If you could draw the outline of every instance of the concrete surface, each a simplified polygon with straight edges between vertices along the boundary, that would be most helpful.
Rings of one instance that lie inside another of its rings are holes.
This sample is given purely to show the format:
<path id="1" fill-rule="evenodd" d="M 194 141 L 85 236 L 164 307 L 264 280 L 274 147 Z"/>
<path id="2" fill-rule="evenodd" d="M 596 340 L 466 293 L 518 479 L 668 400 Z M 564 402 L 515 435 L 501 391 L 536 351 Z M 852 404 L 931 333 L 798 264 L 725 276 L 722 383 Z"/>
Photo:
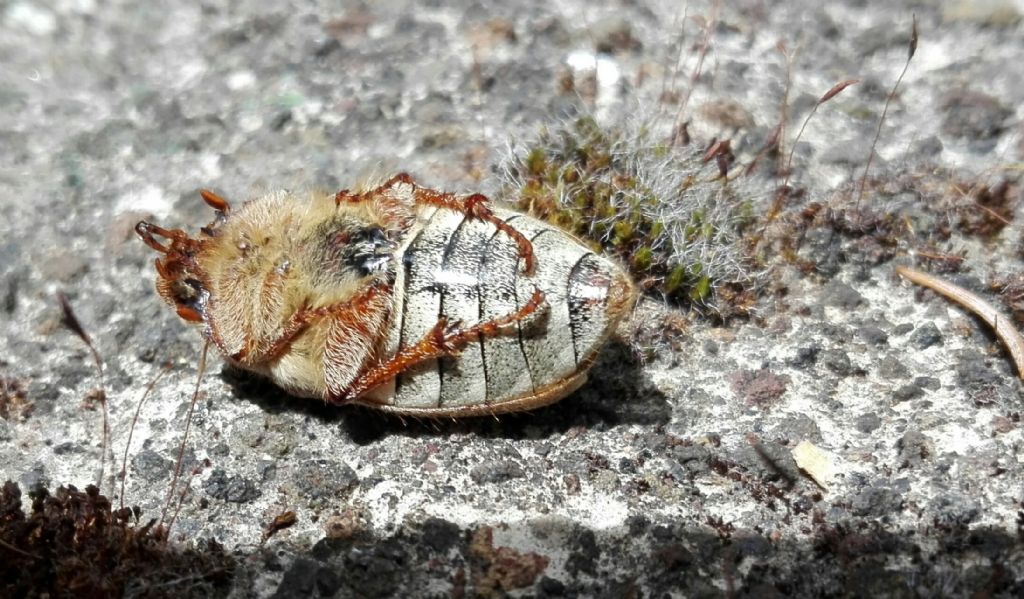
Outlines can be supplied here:
<path id="1" fill-rule="evenodd" d="M 983 325 L 943 300 L 897 281 L 891 270 L 917 248 L 896 246 L 885 259 L 865 263 L 856 241 L 827 235 L 812 238 L 800 254 L 821 268 L 808 275 L 784 265 L 754 318 L 721 326 L 695 317 L 642 364 L 628 346 L 609 347 L 582 391 L 549 409 L 498 419 L 416 422 L 296 400 L 212 361 L 193 420 L 174 539 L 215 538 L 240 555 L 234 595 L 385 596 L 389 595 L 678 596 L 835 594 L 889 596 L 1024 593 L 1022 387 L 1007 356 Z M 652 103 L 664 88 L 685 94 L 700 46 L 700 22 L 714 13 L 706 3 L 613 2 L 599 8 L 583 2 L 263 2 L 210 0 L 198 3 L 6 0 L 0 11 L 0 377 L 24 382 L 31 415 L 0 421 L 0 474 L 25 486 L 94 483 L 100 459 L 100 413 L 82 406 L 97 380 L 88 351 L 62 326 L 53 293 L 63 288 L 106 360 L 113 445 L 102 491 L 117 498 L 116 475 L 138 398 L 166 361 L 174 365 L 141 408 L 130 446 L 125 501 L 156 517 L 164 505 L 196 371 L 200 338 L 162 304 L 153 289 L 152 253 L 131 232 L 140 216 L 192 230 L 210 219 L 196 189 L 207 186 L 238 202 L 267 188 L 345 187 L 374 174 L 406 170 L 431 187 L 496 193 L 495 167 L 509 139 L 523 139 L 579 101 L 558 91 L 572 60 L 606 46 L 615 82 L 588 106 L 608 118 Z M 745 1 L 720 7 L 703 71 L 685 109 L 695 137 L 731 136 L 738 154 L 751 156 L 777 123 L 787 73 L 778 42 L 796 54 L 791 68 L 789 141 L 814 101 L 837 80 L 862 80 L 817 111 L 795 153 L 793 180 L 826 205 L 843 184 L 859 177 L 887 92 L 904 64 L 912 13 L 917 13 L 920 45 L 884 126 L 872 175 L 912 184 L 884 201 L 898 214 L 916 211 L 913 182 L 932 172 L 939 181 L 1012 179 L 1024 157 L 1024 7 L 1018 2 L 800 2 Z M 954 233 L 939 246 L 965 255 L 964 282 L 981 292 L 996 274 L 1021 271 L 1020 186 L 1016 186 L 1011 224 L 989 240 Z M 789 451 L 803 440 L 828 452 L 836 476 L 824 489 L 798 470 Z M 285 509 L 297 512 L 298 523 L 260 545 L 264 526 Z M 661 331 L 680 319 L 650 301 L 639 315 Z"/>

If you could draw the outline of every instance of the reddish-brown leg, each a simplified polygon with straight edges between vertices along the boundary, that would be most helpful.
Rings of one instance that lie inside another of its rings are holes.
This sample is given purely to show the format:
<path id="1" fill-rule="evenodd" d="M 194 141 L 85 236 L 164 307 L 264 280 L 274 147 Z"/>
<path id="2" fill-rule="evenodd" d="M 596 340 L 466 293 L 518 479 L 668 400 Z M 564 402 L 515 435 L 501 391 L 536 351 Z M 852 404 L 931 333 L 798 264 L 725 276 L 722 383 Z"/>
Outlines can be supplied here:
<path id="1" fill-rule="evenodd" d="M 313 309 L 304 308 L 292 314 L 282 333 L 267 348 L 249 356 L 246 349 L 230 357 L 234 360 L 251 366 L 271 362 L 283 355 L 299 335 L 315 321 L 329 317 L 341 318 L 357 325 L 361 322 L 369 303 L 378 295 L 389 291 L 389 286 L 383 283 L 377 283 L 368 287 L 352 298 L 343 302 Z"/>
<path id="2" fill-rule="evenodd" d="M 490 223 L 515 241 L 519 249 L 520 256 L 524 261 L 524 275 L 532 275 L 535 269 L 535 257 L 532 244 L 523 234 L 503 220 L 494 215 L 487 205 L 489 201 L 487 197 L 481 194 L 474 194 L 464 197 L 459 197 L 452 194 L 418 187 L 414 187 L 414 198 L 417 203 L 431 205 L 461 212 L 466 215 Z"/>
<path id="3" fill-rule="evenodd" d="M 459 197 L 454 194 L 437 191 L 419 187 L 408 173 L 398 173 L 372 191 L 360 194 L 352 194 L 347 190 L 338 191 L 335 198 L 336 204 L 374 200 L 379 202 L 388 201 L 394 202 L 387 192 L 399 183 L 409 185 L 413 188 L 413 198 L 416 203 L 439 207 L 460 212 L 468 216 L 488 222 L 513 239 L 517 244 L 520 255 L 524 261 L 524 273 L 531 276 L 535 269 L 535 257 L 531 242 L 517 230 L 503 220 L 495 216 L 487 206 L 488 198 L 481 194 L 474 194 L 464 197 Z"/>
<path id="4" fill-rule="evenodd" d="M 187 243 L 192 241 L 184 231 L 179 229 L 168 230 L 146 221 L 139 221 L 135 227 L 135 231 L 146 244 L 153 249 L 161 253 L 166 254 L 170 251 L 170 247 L 162 245 L 154 236 L 155 235 L 162 237 L 171 241 L 173 246 L 173 242 Z"/>
<path id="5" fill-rule="evenodd" d="M 378 386 L 392 379 L 400 373 L 417 364 L 426 360 L 448 356 L 457 356 L 466 345 L 481 336 L 492 336 L 498 333 L 505 327 L 526 318 L 537 310 L 544 301 L 544 293 L 536 288 L 529 301 L 517 311 L 501 317 L 464 328 L 460 322 L 450 323 L 443 316 L 428 333 L 414 345 L 402 349 L 392 358 L 369 369 L 361 374 L 344 390 L 336 396 L 328 398 L 333 403 L 344 403 L 355 399 Z"/>
<path id="6" fill-rule="evenodd" d="M 211 207 L 226 214 L 230 212 L 230 203 L 223 197 L 207 189 L 201 189 L 199 193 L 204 201 Z"/>
<path id="7" fill-rule="evenodd" d="M 388 193 L 391 188 L 400 183 L 406 183 L 413 185 L 411 178 L 404 172 L 389 179 L 375 189 L 361 193 L 353 193 L 346 189 L 340 191 L 335 194 L 335 202 L 337 207 L 344 203 L 351 204 L 370 202 L 381 221 L 398 230 L 405 230 L 413 224 L 415 217 L 408 203 L 401 200 Z"/>

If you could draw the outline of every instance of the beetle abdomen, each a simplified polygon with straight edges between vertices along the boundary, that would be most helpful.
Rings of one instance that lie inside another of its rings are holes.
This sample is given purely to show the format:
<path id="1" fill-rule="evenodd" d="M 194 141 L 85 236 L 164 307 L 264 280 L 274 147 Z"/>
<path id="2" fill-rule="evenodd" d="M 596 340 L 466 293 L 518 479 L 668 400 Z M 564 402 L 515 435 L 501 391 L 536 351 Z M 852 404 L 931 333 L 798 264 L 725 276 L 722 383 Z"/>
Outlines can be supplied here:
<path id="1" fill-rule="evenodd" d="M 442 317 L 469 325 L 509 315 L 525 305 L 537 287 L 545 294 L 545 306 L 522 321 L 509 325 L 502 333 L 470 342 L 457 357 L 429 360 L 398 374 L 393 382 L 372 393 L 375 405 L 398 412 L 460 415 L 517 410 L 542 405 L 563 397 L 581 384 L 594 357 L 628 308 L 634 293 L 631 283 L 618 266 L 588 249 L 573 237 L 532 217 L 497 208 L 493 212 L 529 239 L 536 257 L 536 271 L 530 276 L 523 274 L 519 248 L 513 239 L 490 223 L 449 210 L 430 208 L 421 211 L 419 223 L 410 230 L 395 284 L 395 314 L 391 324 L 387 349 L 389 356 L 421 339 Z"/>

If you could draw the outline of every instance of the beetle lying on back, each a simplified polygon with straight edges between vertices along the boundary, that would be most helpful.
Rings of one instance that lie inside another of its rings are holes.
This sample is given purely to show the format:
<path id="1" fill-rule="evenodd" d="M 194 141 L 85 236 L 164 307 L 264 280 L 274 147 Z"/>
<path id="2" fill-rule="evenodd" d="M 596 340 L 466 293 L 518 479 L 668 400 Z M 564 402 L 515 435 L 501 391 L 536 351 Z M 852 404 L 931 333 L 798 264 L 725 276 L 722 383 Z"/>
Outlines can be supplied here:
<path id="1" fill-rule="evenodd" d="M 357 403 L 405 415 L 466 416 L 526 410 L 555 402 L 581 386 L 596 355 L 637 298 L 634 285 L 618 265 L 594 253 L 568 233 L 518 212 L 490 206 L 482 194 L 462 197 L 418 187 L 407 174 L 400 174 L 366 193 L 309 194 L 271 193 L 233 211 L 227 201 L 207 190 L 200 193 L 218 214 L 196 237 L 140 221 L 135 230 L 148 245 L 162 254 L 156 261 L 158 292 L 185 320 L 203 324 L 203 333 L 234 365 L 266 376 L 293 395 L 321 398 L 333 403 Z"/>

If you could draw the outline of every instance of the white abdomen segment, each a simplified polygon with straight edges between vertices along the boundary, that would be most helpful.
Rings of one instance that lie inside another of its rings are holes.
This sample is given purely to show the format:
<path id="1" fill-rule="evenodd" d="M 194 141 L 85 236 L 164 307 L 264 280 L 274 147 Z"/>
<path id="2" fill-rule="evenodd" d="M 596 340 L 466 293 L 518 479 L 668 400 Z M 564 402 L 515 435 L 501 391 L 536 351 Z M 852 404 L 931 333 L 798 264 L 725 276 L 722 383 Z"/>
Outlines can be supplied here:
<path id="1" fill-rule="evenodd" d="M 482 413 L 507 411 L 513 403 L 551 395 L 552 389 L 571 381 L 578 385 L 594 357 L 624 313 L 634 291 L 620 267 L 593 252 L 566 233 L 533 218 L 505 209 L 492 210 L 531 241 L 536 260 L 536 273 L 525 277 L 516 242 L 491 224 L 448 209 L 430 209 L 420 214 L 425 221 L 407 245 L 396 281 L 397 309 L 391 324 L 388 341 L 389 354 L 417 342 L 432 329 L 442 315 L 467 326 L 505 316 L 524 306 L 537 286 L 544 293 L 545 302 L 537 312 L 495 336 L 470 342 L 458 357 L 427 361 L 397 375 L 393 385 L 372 394 L 392 411 L 425 414 Z"/>

